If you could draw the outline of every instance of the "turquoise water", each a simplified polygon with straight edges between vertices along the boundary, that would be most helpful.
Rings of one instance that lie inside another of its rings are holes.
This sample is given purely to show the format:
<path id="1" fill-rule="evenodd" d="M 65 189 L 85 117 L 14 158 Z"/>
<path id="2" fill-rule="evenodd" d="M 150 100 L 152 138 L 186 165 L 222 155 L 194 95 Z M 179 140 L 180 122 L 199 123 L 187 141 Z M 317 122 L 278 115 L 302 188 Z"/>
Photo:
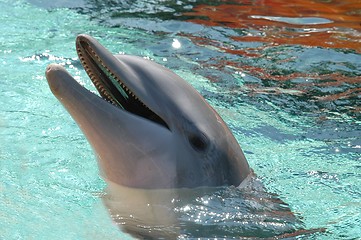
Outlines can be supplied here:
<path id="1" fill-rule="evenodd" d="M 94 3 L 79 1 L 77 7 L 66 1 L 56 1 L 51 7 L 41 1 L 8 1 L 0 0 L 1 33 L 0 64 L 0 239 L 133 239 L 120 231 L 112 221 L 101 200 L 105 183 L 99 176 L 96 161 L 86 140 L 69 115 L 50 92 L 44 74 L 46 66 L 53 62 L 62 63 L 86 88 L 93 89 L 91 84 L 77 59 L 74 43 L 76 35 L 85 32 L 95 37 L 112 51 L 149 57 L 167 66 L 188 81 L 207 98 L 229 125 L 242 147 L 251 166 L 269 191 L 277 194 L 303 222 L 305 228 L 327 228 L 326 234 L 315 234 L 312 239 L 361 239 L 361 101 L 360 94 L 361 54 L 350 49 L 330 49 L 292 45 L 278 45 L 262 48 L 262 57 L 241 56 L 220 50 L 219 45 L 242 49 L 261 49 L 262 42 L 235 42 L 230 38 L 237 30 L 219 27 L 209 27 L 187 21 L 167 19 L 173 9 L 151 1 L 131 7 L 156 14 L 162 12 L 162 16 L 134 14 L 121 8 L 116 9 L 120 14 L 111 14 Z M 276 81 L 272 76 L 289 76 L 293 73 L 304 73 L 285 80 Z M 336 74 L 340 72 L 346 81 L 341 84 L 330 84 L 340 81 Z M 254 30 L 243 29 L 239 34 L 252 34 Z M 260 69 L 262 73 L 257 74 L 251 69 Z M 195 40 L 200 37 L 208 40 L 201 42 Z M 184 10 L 191 5 L 182 5 Z M 265 69 L 273 70 L 266 74 Z"/>

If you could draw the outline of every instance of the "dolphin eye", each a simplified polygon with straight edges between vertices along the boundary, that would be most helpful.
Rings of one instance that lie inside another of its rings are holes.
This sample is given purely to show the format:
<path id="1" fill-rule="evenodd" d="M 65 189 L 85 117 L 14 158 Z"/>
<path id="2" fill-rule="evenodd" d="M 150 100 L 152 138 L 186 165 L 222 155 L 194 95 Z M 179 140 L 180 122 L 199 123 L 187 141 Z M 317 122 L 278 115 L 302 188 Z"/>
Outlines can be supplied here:
<path id="1" fill-rule="evenodd" d="M 208 140 L 206 136 L 202 134 L 192 134 L 188 136 L 188 139 L 191 146 L 197 151 L 205 151 L 208 147 Z"/>

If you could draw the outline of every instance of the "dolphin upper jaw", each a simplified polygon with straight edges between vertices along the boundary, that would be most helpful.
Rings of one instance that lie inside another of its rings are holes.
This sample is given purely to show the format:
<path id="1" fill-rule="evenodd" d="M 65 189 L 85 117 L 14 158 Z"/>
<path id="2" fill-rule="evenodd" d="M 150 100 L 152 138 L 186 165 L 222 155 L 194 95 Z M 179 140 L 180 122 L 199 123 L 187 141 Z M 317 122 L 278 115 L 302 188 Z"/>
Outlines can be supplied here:
<path id="1" fill-rule="evenodd" d="M 139 74 L 136 70 L 120 59 L 128 56 L 119 56 L 118 58 L 111 53 L 94 39 L 86 35 L 78 35 L 76 42 L 76 47 L 79 58 L 87 73 L 100 94 L 103 98 L 114 105 L 134 114 L 141 116 L 158 123 L 164 127 L 169 128 L 167 124 L 162 117 L 166 115 L 164 111 L 159 111 L 160 107 L 157 103 L 153 101 L 153 97 L 149 95 L 149 89 L 144 85 L 144 81 L 138 76 Z M 162 94 L 156 91 L 155 90 L 153 94 Z"/>

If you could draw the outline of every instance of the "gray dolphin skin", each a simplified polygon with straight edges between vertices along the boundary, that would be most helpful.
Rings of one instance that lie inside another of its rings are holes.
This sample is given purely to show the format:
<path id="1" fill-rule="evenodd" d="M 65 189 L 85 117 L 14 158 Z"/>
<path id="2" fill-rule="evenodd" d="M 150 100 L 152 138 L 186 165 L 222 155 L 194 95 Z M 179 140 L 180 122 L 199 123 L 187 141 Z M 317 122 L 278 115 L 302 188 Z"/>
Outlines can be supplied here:
<path id="1" fill-rule="evenodd" d="M 238 143 L 220 116 L 190 84 L 168 69 L 150 60 L 135 56 L 123 55 L 114 55 L 93 38 L 87 35 L 79 35 L 76 40 L 76 48 L 80 61 L 99 93 L 101 97 L 91 92 L 79 84 L 62 66 L 54 64 L 49 65 L 46 70 L 46 76 L 51 90 L 77 123 L 89 141 L 98 159 L 98 163 L 102 177 L 107 181 L 130 188 L 151 189 L 190 188 L 205 186 L 218 186 L 231 185 L 238 186 L 252 172 Z"/>

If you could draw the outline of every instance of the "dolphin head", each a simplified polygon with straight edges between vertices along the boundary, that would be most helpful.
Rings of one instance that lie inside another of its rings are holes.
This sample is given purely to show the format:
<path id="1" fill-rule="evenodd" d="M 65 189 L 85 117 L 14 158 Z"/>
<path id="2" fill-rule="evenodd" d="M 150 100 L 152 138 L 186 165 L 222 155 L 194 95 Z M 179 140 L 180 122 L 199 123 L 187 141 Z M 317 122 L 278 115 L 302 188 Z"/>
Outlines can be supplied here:
<path id="1" fill-rule="evenodd" d="M 128 187 L 149 189 L 160 188 L 187 188 L 205 186 L 239 185 L 251 172 L 240 146 L 222 119 L 216 112 L 195 89 L 184 80 L 168 69 L 152 61 L 140 57 L 124 55 L 114 55 L 93 38 L 86 35 L 78 35 L 76 42 L 76 48 L 80 61 L 99 93 L 100 97 L 89 91 L 75 81 L 63 67 L 53 64 L 49 65 L 46 71 L 46 76 L 51 90 L 75 120 L 87 138 L 95 152 L 102 175 L 106 180 Z"/>

